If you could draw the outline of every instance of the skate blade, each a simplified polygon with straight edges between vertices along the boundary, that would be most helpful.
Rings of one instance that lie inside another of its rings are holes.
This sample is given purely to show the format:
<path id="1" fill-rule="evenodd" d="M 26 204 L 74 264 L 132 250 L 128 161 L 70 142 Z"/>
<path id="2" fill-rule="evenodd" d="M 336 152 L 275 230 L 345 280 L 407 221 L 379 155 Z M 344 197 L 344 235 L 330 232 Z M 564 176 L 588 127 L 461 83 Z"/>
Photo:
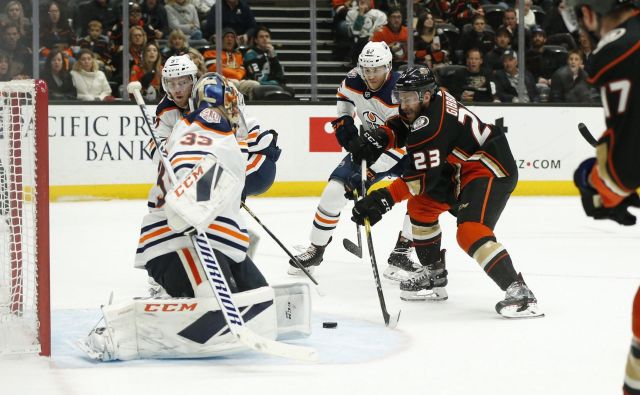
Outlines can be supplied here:
<path id="1" fill-rule="evenodd" d="M 499 313 L 502 317 L 510 319 L 518 319 L 537 318 L 541 318 L 546 315 L 538 308 L 537 304 L 529 304 L 526 309 L 521 309 L 521 306 L 516 305 L 504 307 Z"/>
<path id="2" fill-rule="evenodd" d="M 287 274 L 294 276 L 303 276 L 305 275 L 303 271 L 302 270 L 298 268 L 293 266 L 289 266 L 287 272 Z M 306 268 L 309 273 L 309 274 L 313 274 L 314 270 L 314 266 L 309 266 L 311 267 Z"/>
<path id="3" fill-rule="evenodd" d="M 444 301 L 448 299 L 448 294 L 445 288 L 437 288 L 437 287 L 430 290 L 424 290 L 416 292 L 412 291 L 401 291 L 400 299 L 406 301 L 431 301 L 435 302 Z"/>
<path id="4" fill-rule="evenodd" d="M 409 272 L 403 269 L 401 269 L 391 265 L 389 265 L 385 270 L 383 274 L 385 278 L 393 281 L 400 282 L 408 280 L 414 277 L 415 272 Z"/>

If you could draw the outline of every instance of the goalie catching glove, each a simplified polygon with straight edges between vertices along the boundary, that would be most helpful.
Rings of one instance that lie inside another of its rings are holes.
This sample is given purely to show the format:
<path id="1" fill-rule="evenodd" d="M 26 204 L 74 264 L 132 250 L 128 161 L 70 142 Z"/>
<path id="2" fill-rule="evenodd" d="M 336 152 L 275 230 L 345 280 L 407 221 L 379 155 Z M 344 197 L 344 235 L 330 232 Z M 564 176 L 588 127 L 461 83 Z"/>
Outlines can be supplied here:
<path id="1" fill-rule="evenodd" d="M 229 202 L 233 201 L 233 197 L 239 195 L 242 186 L 237 177 L 231 172 L 226 170 L 214 155 L 207 154 L 167 193 L 165 209 L 169 226 L 176 232 L 183 233 L 193 227 L 199 232 L 204 232 L 212 221 L 223 211 Z"/>
<path id="2" fill-rule="evenodd" d="M 352 212 L 352 221 L 353 221 L 360 225 L 364 225 L 365 219 L 369 219 L 370 225 L 373 225 L 381 220 L 383 214 L 391 210 L 391 209 L 395 203 L 390 193 L 385 187 L 374 191 L 355 203 Z"/>
<path id="3" fill-rule="evenodd" d="M 352 155 L 354 162 L 358 163 L 363 160 L 366 160 L 368 164 L 373 164 L 385 150 L 389 141 L 389 137 L 386 130 L 381 127 L 371 130 L 366 130 L 362 135 L 355 138 L 348 143 L 345 147 Z"/>

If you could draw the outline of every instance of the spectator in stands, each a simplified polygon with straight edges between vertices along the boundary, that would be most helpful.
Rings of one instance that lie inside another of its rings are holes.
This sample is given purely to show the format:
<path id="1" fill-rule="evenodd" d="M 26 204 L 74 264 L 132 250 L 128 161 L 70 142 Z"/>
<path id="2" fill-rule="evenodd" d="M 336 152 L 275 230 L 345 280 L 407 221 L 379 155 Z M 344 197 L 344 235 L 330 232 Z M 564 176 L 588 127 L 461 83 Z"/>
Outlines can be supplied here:
<path id="1" fill-rule="evenodd" d="M 524 0 L 524 23 L 525 27 L 530 29 L 536 25 L 536 20 L 535 15 L 532 9 L 532 0 Z M 516 19 L 519 20 L 519 0 L 516 1 L 514 8 L 516 12 Z"/>
<path id="2" fill-rule="evenodd" d="M 500 27 L 507 29 L 511 35 L 511 39 L 512 47 L 517 50 L 518 48 L 518 32 L 519 26 L 517 17 L 516 12 L 513 8 L 508 8 L 510 9 L 505 10 L 503 17 L 503 23 Z M 529 47 L 530 37 L 530 31 L 525 25 L 525 47 Z"/>
<path id="3" fill-rule="evenodd" d="M 351 63 L 356 64 L 359 55 L 363 48 L 377 30 L 381 29 L 387 22 L 387 17 L 385 13 L 377 9 L 371 7 L 369 0 L 358 0 L 358 4 L 356 8 L 352 8 L 347 12 L 346 20 L 350 36 L 352 37 L 353 43 L 351 51 Z"/>
<path id="4" fill-rule="evenodd" d="M 131 69 L 130 81 L 139 81 L 142 86 L 142 93 L 146 100 L 152 102 L 157 102 L 162 97 L 161 74 L 163 63 L 159 46 L 154 42 L 148 42 L 144 48 L 143 61 L 141 64 L 134 64 Z"/>
<path id="5" fill-rule="evenodd" d="M 457 71 L 454 75 L 453 84 L 450 88 L 450 92 L 460 101 L 471 102 L 491 102 L 495 100 L 495 90 L 492 81 L 491 75 L 482 68 L 483 58 L 481 51 L 475 48 L 469 50 L 466 54 L 466 68 Z"/>
<path id="6" fill-rule="evenodd" d="M 144 51 L 147 41 L 147 35 L 143 28 L 139 26 L 132 26 L 129 30 L 129 55 L 127 58 L 130 63 L 130 68 L 134 65 L 141 65 L 143 62 Z M 114 57 L 114 64 L 118 69 L 122 67 L 122 61 L 123 55 L 121 47 Z"/>
<path id="7" fill-rule="evenodd" d="M 207 72 L 206 70 L 205 61 L 203 55 L 197 50 L 193 48 L 189 48 L 187 52 L 187 54 L 194 63 L 196 66 L 198 70 L 196 76 L 199 78 Z"/>
<path id="8" fill-rule="evenodd" d="M 225 28 L 222 33 L 223 34 L 222 43 L 222 57 L 221 61 L 222 69 L 222 74 L 234 84 L 242 94 L 253 100 L 253 91 L 255 87 L 260 85 L 259 81 L 245 79 L 247 73 L 244 64 L 243 54 L 237 48 L 235 32 L 230 28 Z M 214 72 L 217 70 L 216 65 L 216 60 L 217 54 L 215 49 L 204 52 L 205 64 L 208 71 Z"/>
<path id="9" fill-rule="evenodd" d="M 49 54 L 44 65 L 44 70 L 41 77 L 47 84 L 49 97 L 54 100 L 75 99 L 77 95 L 69 69 L 69 60 L 64 52 L 54 49 Z"/>
<path id="10" fill-rule="evenodd" d="M 153 32 L 152 36 L 148 36 L 148 41 L 155 39 L 162 39 L 167 37 L 170 31 L 167 13 L 165 7 L 161 4 L 159 4 L 159 0 L 146 0 L 141 4 L 142 18 L 149 30 Z"/>
<path id="11" fill-rule="evenodd" d="M 511 43 L 511 35 L 507 29 L 501 27 L 496 31 L 495 40 L 495 44 L 492 50 L 488 52 L 485 56 L 485 66 L 488 71 L 494 72 L 503 68 L 502 55 L 507 50 L 512 50 Z"/>
<path id="12" fill-rule="evenodd" d="M 88 34 L 88 25 L 90 21 L 95 20 L 100 21 L 106 34 L 111 38 L 111 29 L 118 24 L 119 17 L 117 11 L 111 5 L 108 0 L 92 0 L 86 3 L 82 3 L 79 7 L 78 11 L 79 23 L 81 31 L 81 35 L 85 35 Z"/>
<path id="13" fill-rule="evenodd" d="M 93 101 L 100 100 L 109 101 L 113 100 L 111 93 L 111 88 L 104 73 L 98 69 L 98 65 L 94 55 L 89 49 L 82 49 L 79 53 L 78 60 L 73 66 L 71 73 L 72 79 L 77 92 L 77 99 L 85 101 Z"/>
<path id="14" fill-rule="evenodd" d="M 238 44 L 242 46 L 247 46 L 251 44 L 248 40 L 255 36 L 255 31 L 257 24 L 254 15 L 246 1 L 242 0 L 222 0 L 222 28 L 229 27 L 233 29 L 238 36 Z M 215 7 L 212 6 L 206 16 L 206 21 L 204 29 L 204 34 L 205 38 L 210 39 L 215 33 Z"/>
<path id="15" fill-rule="evenodd" d="M 10 67 L 10 60 L 9 55 L 5 52 L 1 50 L 0 51 L 0 82 L 8 81 L 11 80 Z"/>
<path id="16" fill-rule="evenodd" d="M 550 54 L 548 50 L 544 47 L 546 43 L 546 34 L 542 28 L 536 26 L 531 31 L 531 48 L 525 53 L 527 70 L 531 72 L 538 84 L 548 87 L 550 86 L 550 79 L 553 73 L 562 65 L 558 64 L 555 57 Z"/>
<path id="17" fill-rule="evenodd" d="M 472 28 L 462 33 L 459 44 L 460 48 L 466 53 L 473 48 L 479 49 L 483 55 L 489 52 L 493 48 L 495 39 L 494 33 L 490 31 L 486 30 L 486 20 L 483 15 L 477 14 L 472 21 Z"/>
<path id="18" fill-rule="evenodd" d="M 169 22 L 169 26 L 171 30 L 179 29 L 192 40 L 198 40 L 202 39 L 203 35 L 200 27 L 200 23 L 197 11 L 193 4 L 191 4 L 189 0 L 167 0 L 166 7 Z"/>
<path id="19" fill-rule="evenodd" d="M 107 36 L 103 34 L 101 22 L 97 20 L 89 21 L 88 28 L 89 34 L 78 41 L 78 46 L 82 49 L 90 49 L 96 56 L 100 69 L 103 70 L 108 78 L 112 76 L 116 69 L 116 68 L 112 63 L 112 44 Z"/>
<path id="20" fill-rule="evenodd" d="M 25 16 L 24 10 L 21 2 L 16 0 L 10 0 L 6 5 L 4 10 L 5 12 L 2 16 L 2 20 L 0 20 L 0 25 L 12 24 L 16 26 L 19 32 L 24 44 L 29 45 L 31 42 L 31 22 Z"/>
<path id="21" fill-rule="evenodd" d="M 187 54 L 189 50 L 189 41 L 187 36 L 180 30 L 173 30 L 170 34 L 168 38 L 168 42 L 166 47 L 162 49 L 162 54 L 165 59 L 167 59 L 172 56 L 177 56 Z"/>
<path id="22" fill-rule="evenodd" d="M 264 26 L 260 26 L 255 29 L 254 46 L 246 52 L 244 59 L 244 64 L 248 78 L 257 81 L 262 85 L 278 85 L 293 95 L 294 93 L 293 89 L 286 87 L 286 83 L 282 66 L 277 58 L 275 50 L 271 42 L 271 37 L 270 30 Z"/>
<path id="23" fill-rule="evenodd" d="M 373 34 L 371 41 L 378 42 L 385 42 L 389 47 L 393 56 L 393 64 L 395 70 L 399 65 L 407 62 L 407 28 L 403 24 L 403 15 L 401 9 L 398 7 L 390 7 L 387 16 L 388 23 Z"/>
<path id="24" fill-rule="evenodd" d="M 444 21 L 448 20 L 449 13 L 450 9 L 450 2 L 441 0 L 414 0 L 414 8 L 416 11 L 415 15 L 420 15 L 424 13 L 429 13 L 436 19 Z"/>
<path id="25" fill-rule="evenodd" d="M 435 26 L 434 16 L 429 12 L 422 13 L 417 21 L 416 30 L 414 37 L 415 59 L 416 63 L 425 63 L 425 58 L 430 57 L 432 65 L 430 67 L 449 63 L 449 59 L 451 52 L 449 41 L 445 34 L 439 34 Z"/>
<path id="26" fill-rule="evenodd" d="M 41 52 L 43 56 L 48 56 L 48 50 L 53 50 L 54 44 L 58 45 L 58 49 L 62 49 L 66 50 L 75 45 L 76 41 L 75 34 L 69 25 L 66 13 L 59 3 L 54 1 L 49 4 L 47 14 L 42 16 L 43 21 L 40 25 L 40 40 Z M 42 52 L 42 48 L 47 49 L 47 51 Z"/>
<path id="27" fill-rule="evenodd" d="M 569 51 L 567 65 L 560 68 L 552 75 L 550 98 L 552 102 L 583 103 L 593 103 L 597 94 L 594 88 L 587 83 L 588 74 L 583 70 L 583 55 L 579 49 L 574 49 Z"/>
<path id="28" fill-rule="evenodd" d="M 502 102 L 506 103 L 519 102 L 518 94 L 519 74 L 517 55 L 512 49 L 504 52 L 502 57 L 503 65 L 503 69 L 495 72 L 495 82 L 498 99 Z M 536 87 L 534 77 L 527 71 L 525 75 L 525 83 L 526 91 L 524 95 L 524 103 L 537 102 L 539 101 L 538 93 Z"/>
<path id="29" fill-rule="evenodd" d="M 2 35 L 1 33 L 2 40 L 0 43 L 0 49 L 5 51 L 9 55 L 10 61 L 10 75 L 14 76 L 20 73 L 32 74 L 32 53 L 30 48 L 22 43 L 21 39 L 22 37 L 17 26 L 13 23 L 9 23 L 1 27 Z"/>
<path id="30" fill-rule="evenodd" d="M 580 29 L 578 42 L 578 46 L 582 53 L 584 57 L 585 63 L 589 60 L 593 52 L 593 42 L 589 37 L 587 32 L 582 29 Z"/>
<path id="31" fill-rule="evenodd" d="M 145 22 L 142 17 L 142 11 L 141 6 L 136 3 L 130 2 L 129 5 L 129 27 L 140 27 L 146 36 L 155 40 L 154 31 L 144 24 Z M 123 32 L 124 25 L 121 19 L 117 24 L 112 27 L 110 32 L 110 41 L 114 43 L 114 46 L 118 48 L 122 46 Z"/>
<path id="32" fill-rule="evenodd" d="M 480 15 L 484 15 L 484 11 L 481 7 L 479 0 L 453 0 L 450 4 L 449 17 L 450 21 L 459 28 L 462 29 L 464 25 L 472 22 L 475 16 Z"/>

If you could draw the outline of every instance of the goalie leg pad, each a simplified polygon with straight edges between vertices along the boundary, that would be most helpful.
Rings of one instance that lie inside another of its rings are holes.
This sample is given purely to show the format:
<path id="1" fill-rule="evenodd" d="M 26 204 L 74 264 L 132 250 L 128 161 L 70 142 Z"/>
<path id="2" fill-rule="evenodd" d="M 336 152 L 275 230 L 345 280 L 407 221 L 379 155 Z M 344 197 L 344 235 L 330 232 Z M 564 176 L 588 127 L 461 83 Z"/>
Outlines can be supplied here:
<path id="1" fill-rule="evenodd" d="M 297 339 L 308 337 L 311 333 L 311 300 L 308 283 L 293 283 L 273 286 L 275 294 L 276 310 L 278 334 L 276 339 L 283 340 Z"/>
<path id="2" fill-rule="evenodd" d="M 94 329 L 88 337 L 79 341 L 80 346 L 92 358 L 104 361 L 117 360 L 177 358 L 202 358 L 226 355 L 246 349 L 244 345 L 236 340 L 229 330 L 215 298 L 183 298 L 163 299 L 143 298 L 103 307 L 103 315 L 107 326 Z M 252 331 L 273 341 L 277 335 L 276 307 L 274 301 L 274 290 L 268 286 L 253 290 L 234 294 L 233 299 L 242 314 L 246 324 Z"/>

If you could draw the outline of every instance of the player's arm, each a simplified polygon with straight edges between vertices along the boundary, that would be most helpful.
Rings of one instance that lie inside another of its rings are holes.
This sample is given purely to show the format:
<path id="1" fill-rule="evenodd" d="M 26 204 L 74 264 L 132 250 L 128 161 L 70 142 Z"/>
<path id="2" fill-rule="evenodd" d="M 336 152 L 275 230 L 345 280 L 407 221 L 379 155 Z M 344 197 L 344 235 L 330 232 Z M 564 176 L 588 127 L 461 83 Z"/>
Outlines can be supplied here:
<path id="1" fill-rule="evenodd" d="M 356 111 L 355 102 L 350 97 L 351 93 L 346 89 L 347 79 L 345 79 L 341 84 L 336 94 L 336 98 L 337 102 L 336 107 L 338 116 L 332 123 L 336 138 L 342 147 L 346 147 L 353 138 L 357 137 L 358 133 L 358 130 L 354 123 L 354 118 Z"/>

